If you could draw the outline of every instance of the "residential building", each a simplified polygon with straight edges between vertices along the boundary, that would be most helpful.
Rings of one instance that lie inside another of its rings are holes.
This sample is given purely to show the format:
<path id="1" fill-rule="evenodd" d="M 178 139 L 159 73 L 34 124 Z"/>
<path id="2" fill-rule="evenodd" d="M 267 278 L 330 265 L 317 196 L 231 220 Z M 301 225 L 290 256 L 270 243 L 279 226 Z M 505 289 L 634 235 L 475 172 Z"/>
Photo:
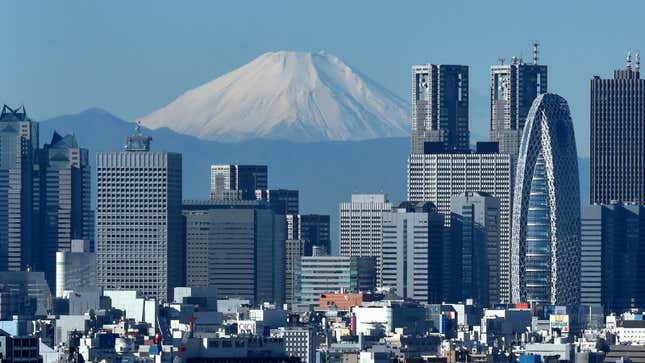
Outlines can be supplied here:
<path id="1" fill-rule="evenodd" d="M 470 297 L 482 306 L 488 306 L 492 303 L 500 303 L 500 297 L 499 287 L 500 273 L 500 199 L 483 192 L 465 192 L 452 196 L 451 201 L 451 248 L 454 250 L 452 264 L 455 268 L 451 274 L 453 290 L 457 295 L 452 297 L 449 301 L 465 301 Z"/>
<path id="2" fill-rule="evenodd" d="M 500 270 L 499 287 L 501 302 L 508 302 L 510 297 L 510 221 L 512 186 L 511 156 L 507 154 L 486 153 L 479 149 L 477 154 L 411 154 L 408 160 L 408 201 L 430 201 L 436 205 L 439 213 L 443 214 L 445 219 L 444 225 L 445 231 L 449 232 L 451 221 L 450 212 L 452 196 L 460 193 L 476 191 L 487 193 L 500 200 L 500 261 L 499 266 Z M 451 262 L 450 253 L 455 252 L 450 249 L 444 249 L 444 256 L 441 261 Z M 443 268 L 444 275 L 450 273 L 452 266 L 445 264 Z M 451 292 L 448 285 L 444 291 L 446 295 L 450 296 Z M 444 240 L 448 243 L 450 235 Z"/>
<path id="3" fill-rule="evenodd" d="M 284 215 L 276 214 L 265 201 L 251 200 L 224 201 L 220 200 L 208 200 L 204 201 L 184 201 L 183 210 L 186 226 L 186 258 L 188 286 L 207 286 L 216 287 L 218 298 L 235 297 L 248 299 L 256 303 L 271 302 L 282 304 L 284 300 L 286 223 Z"/>
<path id="4" fill-rule="evenodd" d="M 246 200 L 252 200 L 256 199 L 255 191 L 259 189 L 264 190 L 268 188 L 268 170 L 266 165 L 240 165 L 233 164 L 229 165 L 211 165 L 211 199 L 222 200 L 235 200 L 239 199 Z"/>
<path id="5" fill-rule="evenodd" d="M 36 235 L 37 229 L 33 207 L 34 199 L 34 171 L 35 153 L 39 146 L 39 129 L 38 124 L 29 118 L 24 107 L 13 109 L 8 106 L 4 105 L 0 114 L 0 271 L 23 271 L 37 266 L 40 247 L 37 242 Z"/>
<path id="6" fill-rule="evenodd" d="M 150 151 L 150 137 L 143 136 L 137 126 L 135 134 L 128 137 L 124 151 L 112 152 L 98 152 L 97 157 L 97 191 L 96 238 L 97 279 L 100 287 L 112 290 L 134 290 L 140 292 L 144 298 L 154 298 L 164 301 L 170 301 L 173 287 L 184 286 L 185 273 L 184 262 L 183 232 L 184 226 L 181 214 L 182 186 L 182 156 L 178 153 Z"/>
<path id="7" fill-rule="evenodd" d="M 343 256 L 371 256 L 375 258 L 376 262 L 376 266 L 377 286 L 380 286 L 382 281 L 382 214 L 392 209 L 392 205 L 384 194 L 353 194 L 351 198 L 351 202 L 340 203 L 340 254 Z"/>
<path id="8" fill-rule="evenodd" d="M 446 152 L 465 152 L 469 150 L 468 109 L 468 66 L 462 65 L 443 65 L 428 64 L 424 65 L 413 65 L 412 70 L 412 154 L 423 154 L 428 142 L 434 148 L 440 149 Z"/>
<path id="9" fill-rule="evenodd" d="M 34 187 L 38 219 L 38 237 L 41 243 L 40 252 L 39 270 L 44 271 L 49 285 L 54 289 L 56 276 L 56 252 L 71 252 L 71 241 L 77 239 L 88 241 L 88 253 L 94 239 L 93 218 L 91 209 L 90 170 L 88 150 L 78 146 L 75 136 L 71 135 L 62 136 L 54 132 L 51 142 L 37 152 L 37 158 Z"/>
<path id="10" fill-rule="evenodd" d="M 61 298 L 65 295 L 65 291 L 83 292 L 89 289 L 95 289 L 97 285 L 96 270 L 96 258 L 95 253 L 89 251 L 89 240 L 81 240 L 73 239 L 71 243 L 70 251 L 56 251 L 55 297 Z"/>
<path id="11" fill-rule="evenodd" d="M 640 78 L 640 57 L 636 53 L 636 66 L 632 67 L 631 52 L 627 58 L 627 68 L 614 71 L 613 79 L 602 79 L 596 75 L 591 81 L 591 110 L 590 114 L 591 150 L 591 165 L 590 200 L 591 204 L 607 204 L 618 202 L 628 204 L 645 205 L 645 80 Z"/>
<path id="12" fill-rule="evenodd" d="M 580 203 L 577 154 L 573 124 L 566 100 L 558 95 L 546 93 L 536 98 L 526 120 L 517 165 L 513 207 L 512 236 L 512 302 L 522 302 L 565 305 L 578 304 L 580 295 Z"/>
<path id="13" fill-rule="evenodd" d="M 358 292 L 375 290 L 375 257 L 343 256 L 302 256 L 297 260 L 296 271 L 297 308 L 303 310 L 314 309 L 318 308 L 321 294 L 333 292 Z"/>
<path id="14" fill-rule="evenodd" d="M 547 92 L 547 65 L 538 64 L 538 43 L 533 43 L 533 63 L 525 63 L 522 58 L 512 57 L 511 62 L 504 65 L 504 59 L 499 60 L 501 64 L 491 66 L 490 103 L 490 140 L 499 143 L 499 152 L 503 154 L 511 154 L 515 162 L 517 159 L 522 133 L 526 117 L 535 98 L 539 95 Z"/>
<path id="15" fill-rule="evenodd" d="M 382 286 L 393 288 L 398 296 L 415 300 L 421 303 L 438 302 L 442 301 L 441 290 L 442 277 L 441 270 L 441 263 L 443 244 L 443 232 L 444 216 L 437 212 L 436 207 L 430 202 L 403 202 L 389 212 L 384 212 L 382 233 L 383 249 Z"/>

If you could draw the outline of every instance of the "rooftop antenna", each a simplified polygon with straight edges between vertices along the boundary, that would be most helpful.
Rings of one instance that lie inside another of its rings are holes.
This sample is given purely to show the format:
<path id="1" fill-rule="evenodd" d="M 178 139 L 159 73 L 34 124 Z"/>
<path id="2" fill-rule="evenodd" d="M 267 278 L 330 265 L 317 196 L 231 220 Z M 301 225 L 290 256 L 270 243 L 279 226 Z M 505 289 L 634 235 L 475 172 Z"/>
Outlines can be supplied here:
<path id="1" fill-rule="evenodd" d="M 506 58 L 501 57 L 499 58 L 498 59 L 501 65 L 504 65 L 505 59 Z"/>
<path id="2" fill-rule="evenodd" d="M 533 41 L 533 64 L 536 65 L 538 64 L 538 49 L 539 45 L 540 45 L 538 41 Z"/>
<path id="3" fill-rule="evenodd" d="M 626 68 L 627 70 L 631 70 L 631 63 L 632 61 L 631 50 L 632 49 L 628 50 L 626 61 Z"/>

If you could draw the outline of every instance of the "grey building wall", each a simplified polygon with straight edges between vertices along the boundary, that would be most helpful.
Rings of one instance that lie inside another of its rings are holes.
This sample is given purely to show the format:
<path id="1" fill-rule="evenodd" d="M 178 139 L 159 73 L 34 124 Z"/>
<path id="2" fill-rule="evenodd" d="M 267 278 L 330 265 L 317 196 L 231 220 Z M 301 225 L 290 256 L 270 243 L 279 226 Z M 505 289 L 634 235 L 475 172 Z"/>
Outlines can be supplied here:
<path id="1" fill-rule="evenodd" d="M 446 152 L 463 152 L 469 150 L 468 109 L 468 66 L 462 65 L 440 65 L 428 64 L 412 66 L 412 153 L 419 154 L 424 153 L 424 142 L 440 143 Z"/>
<path id="2" fill-rule="evenodd" d="M 439 212 L 445 216 L 444 226 L 446 231 L 450 231 L 450 203 L 453 195 L 469 191 L 479 191 L 488 193 L 500 199 L 500 298 L 501 302 L 508 302 L 510 298 L 510 217 L 512 206 L 511 156 L 507 154 L 411 154 L 408 160 L 408 201 L 431 201 L 437 206 Z M 445 249 L 442 261 L 450 261 L 449 249 Z M 448 263 L 443 270 L 444 275 L 449 273 L 451 267 Z M 445 295 L 450 295 L 451 291 L 446 285 Z M 446 236 L 444 241 L 449 241 L 450 236 Z"/>
<path id="3" fill-rule="evenodd" d="M 254 302 L 274 302 L 280 304 L 284 302 L 286 221 L 283 215 L 276 214 L 269 208 L 267 203 L 259 201 L 184 201 L 183 212 L 186 222 L 186 250 L 187 278 L 190 286 L 210 286 L 216 288 L 218 297 L 238 297 L 248 299 Z"/>
<path id="4" fill-rule="evenodd" d="M 444 216 L 438 213 L 435 206 L 430 203 L 408 203 L 404 202 L 390 212 L 384 212 L 382 233 L 383 245 L 383 286 L 394 288 L 398 296 L 415 300 L 421 303 L 436 302 L 442 302 L 441 279 L 441 262 L 443 246 L 443 230 Z"/>
<path id="5" fill-rule="evenodd" d="M 24 108 L 14 110 L 5 105 L 0 115 L 0 271 L 24 271 L 28 266 L 35 267 L 38 263 L 38 254 L 39 248 L 35 236 L 37 231 L 35 222 L 33 190 L 35 153 L 39 145 L 38 124 L 29 119 Z"/>
<path id="6" fill-rule="evenodd" d="M 97 276 L 99 286 L 112 290 L 137 290 L 144 297 L 170 301 L 173 287 L 184 285 L 184 248 L 183 244 L 184 226 L 181 214 L 182 176 L 182 154 L 149 151 L 149 140 L 138 133 L 130 138 L 124 152 L 101 152 L 97 154 L 97 187 L 96 242 Z M 136 146 L 137 141 L 145 143 L 144 147 Z"/>
<path id="7" fill-rule="evenodd" d="M 623 70 L 615 70 L 613 79 L 602 79 L 596 75 L 591 81 L 591 110 L 590 114 L 591 146 L 591 162 L 590 203 L 595 204 L 609 204 L 617 201 L 630 204 L 645 205 L 645 80 L 640 79 L 639 59 L 635 68 L 631 68 L 631 56 L 630 54 L 627 68 Z"/>
<path id="8" fill-rule="evenodd" d="M 447 301 L 465 301 L 469 298 L 473 298 L 480 306 L 488 306 L 492 303 L 500 302 L 499 280 L 500 276 L 500 200 L 486 193 L 476 192 L 467 192 L 454 195 L 451 199 L 451 228 L 452 264 L 456 269 L 452 275 L 454 290 L 458 295 Z"/>
<path id="9" fill-rule="evenodd" d="M 211 165 L 211 198 L 219 200 L 234 200 L 238 199 L 247 200 L 256 200 L 255 191 L 259 189 L 268 189 L 268 171 L 267 166 L 263 165 Z"/>

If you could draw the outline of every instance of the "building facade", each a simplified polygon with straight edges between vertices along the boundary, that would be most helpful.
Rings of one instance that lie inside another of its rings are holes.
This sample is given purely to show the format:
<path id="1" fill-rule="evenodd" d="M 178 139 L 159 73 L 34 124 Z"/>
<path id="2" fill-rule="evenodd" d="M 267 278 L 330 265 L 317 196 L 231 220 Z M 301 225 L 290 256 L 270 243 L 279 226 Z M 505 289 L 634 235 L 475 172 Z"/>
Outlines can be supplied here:
<path id="1" fill-rule="evenodd" d="M 596 75 L 591 81 L 591 120 L 590 124 L 591 136 L 591 191 L 590 204 L 608 204 L 616 202 L 639 205 L 645 205 L 645 80 L 640 79 L 640 56 L 636 54 L 636 66 L 632 69 L 631 54 L 628 54 L 626 69 L 614 71 L 614 79 L 602 79 Z"/>
<path id="2" fill-rule="evenodd" d="M 247 299 L 255 303 L 270 302 L 278 304 L 284 303 L 286 225 L 284 216 L 275 214 L 266 202 L 254 200 L 250 201 L 243 200 L 231 201 L 207 200 L 209 201 L 183 201 L 183 212 L 186 222 L 186 251 L 187 279 L 190 286 L 208 286 L 216 288 L 218 298 L 237 297 Z"/>
<path id="3" fill-rule="evenodd" d="M 331 254 L 330 220 L 330 215 L 310 214 L 303 215 L 299 214 L 297 215 L 287 215 L 287 239 L 300 239 L 306 241 L 312 245 L 322 248 L 326 254 Z"/>
<path id="4" fill-rule="evenodd" d="M 39 146 L 39 125 L 28 117 L 24 108 L 13 109 L 5 105 L 0 114 L 0 271 L 21 271 L 38 265 L 38 253 L 40 249 L 37 242 L 36 235 L 37 231 L 33 206 L 34 200 L 34 168 L 35 154 Z"/>
<path id="5" fill-rule="evenodd" d="M 342 256 L 304 256 L 297 259 L 296 270 L 296 286 L 297 296 L 296 309 L 303 310 L 314 309 L 318 308 L 321 294 L 333 292 L 347 291 L 351 292 L 368 291 L 374 290 L 376 285 L 374 257 Z"/>
<path id="6" fill-rule="evenodd" d="M 623 312 L 630 309 L 645 306 L 645 289 L 640 279 L 645 273 L 645 267 L 641 262 L 645 256 L 645 207 L 641 206 L 615 204 L 613 205 L 592 205 L 583 207 L 581 214 L 581 252 L 580 303 L 587 305 L 600 305 L 604 307 L 605 312 Z"/>
<path id="7" fill-rule="evenodd" d="M 56 252 L 55 296 L 59 298 L 63 297 L 65 291 L 83 292 L 89 289 L 95 289 L 97 285 L 96 272 L 96 258 L 95 253 L 90 252 L 90 245 L 88 240 L 80 240 L 76 239 L 71 241 L 71 246 L 69 251 L 60 251 Z"/>
<path id="8" fill-rule="evenodd" d="M 211 165 L 211 199 L 222 200 L 252 200 L 256 199 L 255 191 L 259 189 L 264 190 L 268 188 L 268 169 L 266 165 Z"/>
<path id="9" fill-rule="evenodd" d="M 183 220 L 181 214 L 182 188 L 182 154 L 150 151 L 150 138 L 141 136 L 138 126 L 135 135 L 128 137 L 125 150 L 118 152 L 101 152 L 97 154 L 97 187 L 96 242 L 97 276 L 99 286 L 105 289 L 138 291 L 143 297 L 169 301 L 174 287 L 184 285 L 184 275 Z"/>
<path id="10" fill-rule="evenodd" d="M 297 215 L 299 212 L 299 190 L 273 189 L 259 189 L 255 191 L 256 199 L 267 201 L 272 209 L 278 214 L 285 215 Z"/>
<path id="11" fill-rule="evenodd" d="M 481 153 L 477 154 L 411 154 L 408 160 L 408 201 L 430 201 L 436 205 L 439 213 L 443 214 L 445 219 L 444 226 L 446 231 L 449 231 L 451 220 L 450 216 L 451 196 L 469 191 L 478 191 L 488 193 L 500 200 L 500 277 L 499 282 L 500 298 L 501 302 L 508 302 L 510 298 L 510 222 L 512 186 L 511 156 L 507 154 L 488 154 Z M 443 261 L 450 261 L 450 249 L 444 249 L 444 256 Z M 443 270 L 446 274 L 450 273 L 451 265 L 445 264 Z M 446 294 L 450 295 L 452 290 L 445 290 Z M 446 241 L 451 237 L 447 236 Z"/>
<path id="12" fill-rule="evenodd" d="M 39 263 L 39 269 L 44 271 L 50 288 L 54 289 L 56 276 L 56 254 L 60 251 L 71 251 L 71 240 L 78 239 L 89 241 L 88 249 L 93 247 L 94 236 L 93 215 L 91 209 L 91 191 L 90 168 L 88 150 L 78 146 L 76 139 L 73 135 L 62 136 L 54 132 L 51 142 L 47 144 L 37 152 L 37 162 L 35 166 L 34 181 L 34 194 L 37 218 L 38 232 L 37 236 L 41 243 Z"/>
<path id="13" fill-rule="evenodd" d="M 377 285 L 381 287 L 382 275 L 382 217 L 384 212 L 388 212 L 392 209 L 392 205 L 384 194 L 353 194 L 349 203 L 341 203 L 339 207 L 340 215 L 340 254 L 343 256 L 373 256 L 376 260 L 376 265 Z"/>
<path id="14" fill-rule="evenodd" d="M 465 192 L 452 196 L 451 201 L 451 246 L 455 251 L 451 256 L 456 257 L 451 261 L 456 270 L 452 273 L 454 291 L 460 295 L 454 297 L 449 301 L 464 301 L 471 298 L 483 307 L 500 301 L 500 215 L 500 200 L 487 193 L 477 192 Z"/>
<path id="15" fill-rule="evenodd" d="M 524 123 L 534 99 L 539 95 L 547 92 L 547 66 L 538 64 L 537 53 L 537 44 L 534 42 L 534 56 L 533 63 L 525 63 L 521 58 L 513 57 L 510 63 L 495 65 L 491 66 L 490 103 L 490 140 L 499 143 L 499 152 L 512 155 L 515 161 L 517 159 Z"/>
<path id="16" fill-rule="evenodd" d="M 512 298 L 514 302 L 524 302 L 565 305 L 579 303 L 580 253 L 580 203 L 577 152 L 572 120 L 566 100 L 558 95 L 546 93 L 536 98 L 526 120 L 517 165 L 513 207 L 512 234 Z"/>
<path id="17" fill-rule="evenodd" d="M 441 269 L 442 250 L 444 246 L 443 235 L 444 216 L 438 213 L 435 206 L 429 202 L 419 202 L 415 203 L 403 202 L 396 207 L 390 212 L 384 212 L 382 233 L 383 245 L 383 261 L 382 286 L 392 288 L 398 296 L 415 300 L 421 303 L 436 302 L 442 302 L 441 289 L 442 278 Z"/>
<path id="18" fill-rule="evenodd" d="M 446 152 L 464 152 L 469 150 L 468 109 L 468 66 L 462 65 L 441 65 L 427 64 L 412 66 L 412 154 L 423 154 L 427 142 Z"/>

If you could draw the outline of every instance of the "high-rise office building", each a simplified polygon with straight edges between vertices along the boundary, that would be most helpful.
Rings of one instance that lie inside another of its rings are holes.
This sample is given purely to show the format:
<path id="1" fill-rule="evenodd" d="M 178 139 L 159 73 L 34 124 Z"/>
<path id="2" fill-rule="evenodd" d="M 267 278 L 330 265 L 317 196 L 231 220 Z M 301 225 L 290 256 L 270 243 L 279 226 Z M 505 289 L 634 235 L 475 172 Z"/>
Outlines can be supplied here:
<path id="1" fill-rule="evenodd" d="M 44 271 L 50 288 L 54 289 L 56 274 L 56 253 L 60 251 L 71 251 L 71 240 L 78 239 L 89 241 L 88 249 L 93 244 L 94 236 L 91 206 L 91 191 L 90 170 L 88 150 L 78 146 L 76 139 L 73 135 L 62 136 L 55 132 L 50 143 L 37 151 L 37 162 L 35 166 L 34 181 L 34 192 L 38 229 L 38 236 L 41 245 L 38 269 Z"/>
<path id="2" fill-rule="evenodd" d="M 450 217 L 451 199 L 453 195 L 471 191 L 478 191 L 488 193 L 500 200 L 500 276 L 499 280 L 500 298 L 501 302 L 508 302 L 510 297 L 510 221 L 512 188 L 511 171 L 511 156 L 507 154 L 485 153 L 475 154 L 411 154 L 408 161 L 408 200 L 415 201 L 432 201 L 437 207 L 439 212 L 445 216 L 445 228 L 448 232 L 451 222 Z M 444 256 L 443 261 L 450 261 L 451 249 L 444 249 Z M 444 286 L 446 295 L 451 295 L 450 286 Z M 449 273 L 451 267 L 448 263 L 444 268 L 445 274 Z"/>
<path id="3" fill-rule="evenodd" d="M 499 286 L 500 274 L 500 200 L 487 193 L 477 192 L 466 192 L 452 196 L 451 201 L 451 246 L 453 250 L 451 264 L 455 269 L 451 275 L 453 290 L 457 294 L 448 301 L 466 301 L 466 299 L 471 298 L 482 306 L 488 306 L 492 303 L 500 302 Z"/>
<path id="4" fill-rule="evenodd" d="M 382 276 L 382 218 L 383 212 L 387 212 L 392 209 L 392 205 L 384 194 L 353 194 L 351 198 L 351 202 L 340 203 L 339 207 L 340 215 L 340 254 L 343 256 L 373 256 L 376 260 L 376 266 L 377 286 L 381 286 Z"/>
<path id="5" fill-rule="evenodd" d="M 590 204 L 607 204 L 618 202 L 629 204 L 645 205 L 645 80 L 640 79 L 640 56 L 636 54 L 636 66 L 632 69 L 631 54 L 628 54 L 626 69 L 614 71 L 614 79 L 602 79 L 596 75 L 591 81 L 591 191 Z"/>
<path id="6" fill-rule="evenodd" d="M 253 200 L 221 201 L 217 200 L 184 201 L 183 212 L 186 221 L 187 277 L 190 286 L 208 286 L 216 288 L 218 297 L 237 297 L 251 300 L 255 303 L 270 302 L 282 304 L 284 300 L 286 222 L 284 216 L 275 213 L 265 201 Z"/>
<path id="7" fill-rule="evenodd" d="M 513 57 L 510 63 L 506 64 L 501 59 L 501 64 L 491 66 L 490 103 L 490 137 L 492 141 L 499 143 L 499 152 L 512 155 L 515 161 L 517 158 L 523 129 L 526 117 L 535 98 L 539 95 L 547 92 L 547 66 L 538 64 L 538 44 L 534 43 L 534 55 L 532 63 L 525 63 L 521 58 Z"/>
<path id="8" fill-rule="evenodd" d="M 327 256 L 315 255 L 301 257 L 297 260 L 296 269 L 296 288 L 297 294 L 296 308 L 302 311 L 311 308 L 318 308 L 321 294 L 342 291 L 348 292 L 373 291 L 376 285 L 375 272 L 375 257 L 343 256 Z"/>
<path id="9" fill-rule="evenodd" d="M 299 190 L 275 189 L 259 189 L 255 191 L 256 199 L 267 201 L 275 213 L 282 215 L 297 215 L 299 212 Z"/>
<path id="10" fill-rule="evenodd" d="M 558 95 L 547 93 L 536 97 L 526 120 L 518 159 L 514 194 L 512 228 L 512 298 L 514 302 L 523 302 L 566 305 L 579 303 L 580 273 L 580 203 L 577 152 L 572 120 L 566 100 Z"/>
<path id="11" fill-rule="evenodd" d="M 252 200 L 256 199 L 255 191 L 259 189 L 264 190 L 268 188 L 268 171 L 266 165 L 211 165 L 211 199 L 222 200 Z"/>
<path id="12" fill-rule="evenodd" d="M 412 66 L 412 154 L 422 154 L 428 146 L 447 152 L 465 152 L 469 150 L 468 108 L 468 66 L 462 65 L 440 65 L 428 64 Z"/>
<path id="13" fill-rule="evenodd" d="M 321 247 L 326 254 L 331 254 L 330 225 L 330 215 L 308 214 L 305 215 L 287 215 L 287 238 L 294 240 L 300 239 L 306 241 L 313 246 Z"/>
<path id="14" fill-rule="evenodd" d="M 299 240 L 287 239 L 285 243 L 285 302 L 290 305 L 294 305 L 296 298 L 296 267 L 298 259 L 303 256 L 311 256 L 312 252 L 312 246 L 307 240 Z"/>
<path id="15" fill-rule="evenodd" d="M 36 240 L 35 232 L 37 232 L 33 204 L 33 189 L 35 153 L 39 145 L 38 124 L 28 117 L 24 108 L 13 109 L 5 105 L 0 114 L 0 271 L 22 271 L 29 267 L 33 267 L 38 264 L 38 257 L 39 247 Z"/>
<path id="16" fill-rule="evenodd" d="M 382 229 L 383 249 L 382 286 L 394 289 L 397 295 L 406 298 L 415 300 L 421 303 L 438 303 L 442 302 L 441 289 L 442 278 L 441 269 L 441 263 L 443 244 L 443 232 L 444 216 L 438 213 L 435 206 L 429 202 L 404 202 L 395 207 L 392 211 L 383 213 L 383 225 Z"/>
<path id="17" fill-rule="evenodd" d="M 97 192 L 96 237 L 97 278 L 100 287 L 109 290 L 135 290 L 147 298 L 155 298 L 169 302 L 174 287 L 184 285 L 183 219 L 181 213 L 182 191 L 182 156 L 178 153 L 150 151 L 150 138 L 142 136 L 138 126 L 135 135 L 128 137 L 124 151 L 97 153 Z"/>
<path id="18" fill-rule="evenodd" d="M 645 207 L 641 206 L 615 204 L 613 205 L 590 205 L 582 208 L 581 217 L 581 254 L 580 303 L 587 305 L 602 305 L 606 312 L 622 312 L 632 308 L 645 306 L 645 288 L 642 283 L 642 277 L 645 273 L 645 266 L 642 262 L 645 258 Z"/>

